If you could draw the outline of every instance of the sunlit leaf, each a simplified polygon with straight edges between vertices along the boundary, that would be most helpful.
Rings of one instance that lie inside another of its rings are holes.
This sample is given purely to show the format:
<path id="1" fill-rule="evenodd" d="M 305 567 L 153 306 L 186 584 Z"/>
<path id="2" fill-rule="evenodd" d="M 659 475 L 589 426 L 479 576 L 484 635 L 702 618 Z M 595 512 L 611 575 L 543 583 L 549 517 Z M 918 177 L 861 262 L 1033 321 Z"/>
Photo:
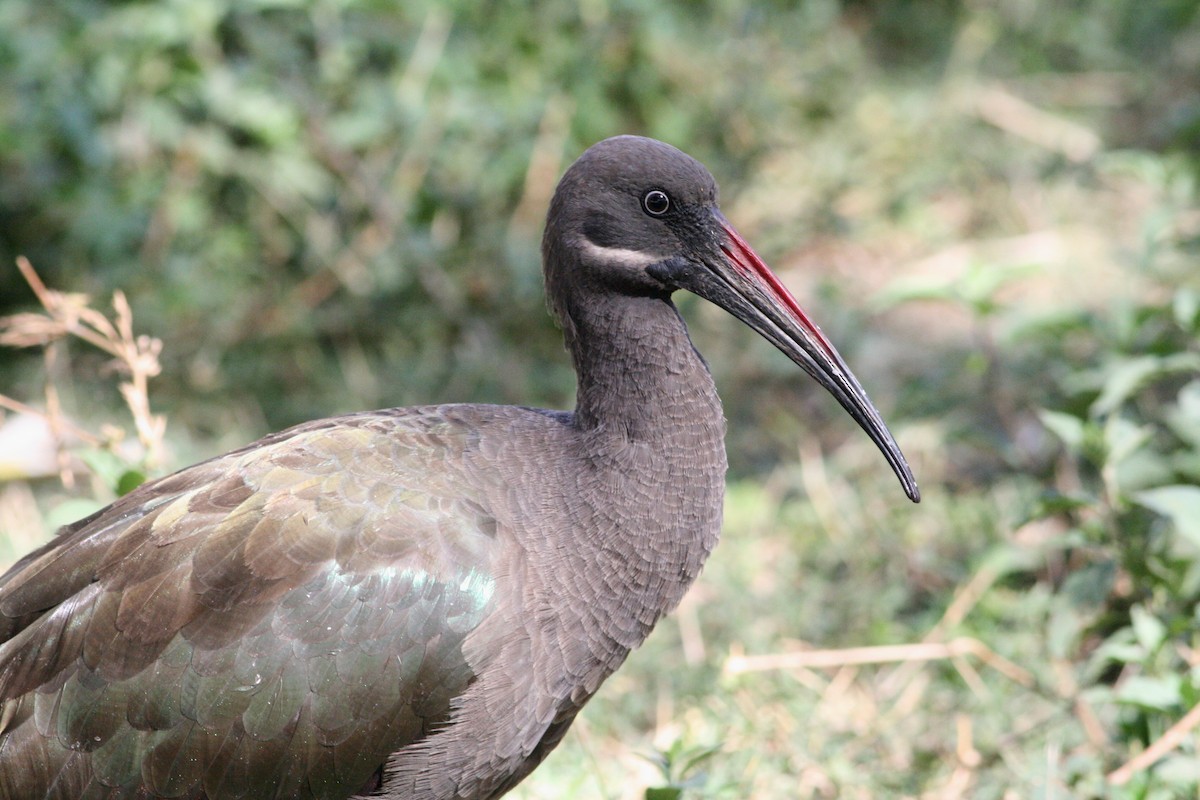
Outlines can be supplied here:
<path id="1" fill-rule="evenodd" d="M 111 490 L 120 494 L 118 488 L 124 475 L 128 469 L 127 463 L 115 453 L 110 450 L 98 448 L 89 448 L 78 451 L 77 455 L 96 476 Z"/>
<path id="2" fill-rule="evenodd" d="M 1167 628 L 1161 621 L 1142 606 L 1138 605 L 1130 609 L 1132 627 L 1139 643 L 1149 651 L 1155 651 L 1167 636 Z"/>
<path id="3" fill-rule="evenodd" d="M 1089 680 L 1095 680 L 1110 664 L 1138 664 L 1145 660 L 1147 652 L 1137 641 L 1131 626 L 1117 631 L 1102 642 L 1090 656 L 1086 674 Z"/>
<path id="4" fill-rule="evenodd" d="M 1179 290 L 1174 296 L 1172 303 L 1172 310 L 1176 323 L 1187 332 L 1196 332 L 1200 322 L 1200 292 L 1189 288 Z"/>
<path id="5" fill-rule="evenodd" d="M 644 794 L 645 800 L 680 800 L 683 796 L 683 789 L 678 787 L 656 787 L 652 788 L 647 788 Z"/>
<path id="6" fill-rule="evenodd" d="M 1200 370 L 1200 355 L 1183 352 L 1164 357 L 1154 356 L 1141 356 L 1123 360 L 1110 370 L 1106 378 L 1100 395 L 1093 403 L 1090 410 L 1094 416 L 1102 416 L 1110 413 L 1118 408 L 1149 382 L 1164 375 L 1173 373 Z"/>
<path id="7" fill-rule="evenodd" d="M 1187 485 L 1175 485 L 1141 491 L 1133 495 L 1134 501 L 1170 519 L 1178 532 L 1200 548 L 1200 487 Z"/>
<path id="8" fill-rule="evenodd" d="M 1181 678 L 1177 675 L 1156 677 L 1135 675 L 1119 686 L 1116 695 L 1120 702 L 1161 710 L 1169 710 L 1179 705 L 1181 698 L 1180 688 Z"/>
<path id="9" fill-rule="evenodd" d="M 1154 431 L 1150 426 L 1140 425 L 1122 417 L 1114 416 L 1109 418 L 1104 427 L 1104 439 L 1106 460 L 1112 464 L 1119 464 L 1141 448 L 1152 438 Z"/>
<path id="10" fill-rule="evenodd" d="M 1200 448 L 1200 380 L 1196 380 L 1185 385 L 1179 392 L 1175 406 L 1167 411 L 1166 418 L 1172 429 L 1177 435 L 1197 448 Z"/>
<path id="11" fill-rule="evenodd" d="M 1070 414 L 1043 409 L 1039 409 L 1037 413 L 1043 425 L 1063 443 L 1069 451 L 1077 453 L 1081 451 L 1083 446 L 1086 421 Z"/>

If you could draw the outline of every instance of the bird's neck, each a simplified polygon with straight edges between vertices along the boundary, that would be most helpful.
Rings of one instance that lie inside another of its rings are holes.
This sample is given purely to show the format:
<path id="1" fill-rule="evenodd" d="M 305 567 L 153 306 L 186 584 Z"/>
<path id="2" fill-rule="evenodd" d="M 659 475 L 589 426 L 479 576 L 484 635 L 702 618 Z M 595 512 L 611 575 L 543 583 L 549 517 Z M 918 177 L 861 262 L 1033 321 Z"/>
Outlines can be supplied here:
<path id="1" fill-rule="evenodd" d="M 605 632 L 618 647 L 612 667 L 647 634 L 656 620 L 675 606 L 696 576 L 719 535 L 726 465 L 723 412 L 708 368 L 692 345 L 685 324 L 668 298 L 644 297 L 595 302 L 571 314 L 576 334 L 573 349 L 579 381 L 573 446 L 575 461 L 571 490 L 577 540 L 571 549 L 581 568 L 594 570 L 602 577 L 588 589 L 599 587 L 596 597 L 580 597 L 582 617 L 600 615 L 593 623 L 582 621 L 583 627 Z"/>
<path id="2" fill-rule="evenodd" d="M 668 297 L 598 297 L 571 312 L 575 333 L 571 348 L 578 379 L 575 419 L 577 428 L 598 443 L 613 435 L 630 442 L 659 442 L 677 435 L 682 424 L 696 446 L 720 451 L 723 470 L 724 416 L 708 368 L 691 343 L 685 323 Z"/>

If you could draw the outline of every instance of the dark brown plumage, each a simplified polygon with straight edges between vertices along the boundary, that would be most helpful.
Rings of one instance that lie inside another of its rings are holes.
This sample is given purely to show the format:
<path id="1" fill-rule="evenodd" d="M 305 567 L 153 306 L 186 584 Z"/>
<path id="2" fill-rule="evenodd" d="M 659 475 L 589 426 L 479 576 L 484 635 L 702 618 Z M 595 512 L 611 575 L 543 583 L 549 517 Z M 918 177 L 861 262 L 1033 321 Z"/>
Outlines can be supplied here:
<path id="1" fill-rule="evenodd" d="M 578 710 L 683 595 L 718 539 L 725 467 L 723 414 L 711 379 L 669 297 L 678 288 L 695 292 L 744 320 L 825 385 L 877 442 L 914 501 L 917 486 L 893 439 L 839 355 L 717 210 L 715 182 L 698 162 L 661 142 L 618 136 L 590 148 L 563 177 L 550 209 L 543 246 L 547 291 L 578 372 L 578 401 L 574 413 L 479 405 L 393 409 L 307 423 L 146 485 L 59 534 L 0 578 L 0 798 L 344 798 L 363 793 L 404 800 L 495 799 L 514 786 L 559 742 Z"/>

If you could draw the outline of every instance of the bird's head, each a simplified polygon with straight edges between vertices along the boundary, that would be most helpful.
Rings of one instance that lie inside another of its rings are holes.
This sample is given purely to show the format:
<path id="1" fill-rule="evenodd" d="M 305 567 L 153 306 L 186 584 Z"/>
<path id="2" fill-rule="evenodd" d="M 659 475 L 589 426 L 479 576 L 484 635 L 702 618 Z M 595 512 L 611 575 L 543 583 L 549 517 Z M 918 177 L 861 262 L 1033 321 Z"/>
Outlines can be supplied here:
<path id="1" fill-rule="evenodd" d="M 715 179 L 702 164 L 670 145 L 640 136 L 617 136 L 589 148 L 565 173 L 552 200 L 543 241 L 543 259 L 548 297 L 569 341 L 575 336 L 570 302 L 600 293 L 665 297 L 683 288 L 725 309 L 764 337 L 826 388 L 872 438 L 896 473 L 907 495 L 915 502 L 920 497 L 915 478 L 896 442 L 866 393 L 835 348 L 782 283 L 719 211 Z"/>

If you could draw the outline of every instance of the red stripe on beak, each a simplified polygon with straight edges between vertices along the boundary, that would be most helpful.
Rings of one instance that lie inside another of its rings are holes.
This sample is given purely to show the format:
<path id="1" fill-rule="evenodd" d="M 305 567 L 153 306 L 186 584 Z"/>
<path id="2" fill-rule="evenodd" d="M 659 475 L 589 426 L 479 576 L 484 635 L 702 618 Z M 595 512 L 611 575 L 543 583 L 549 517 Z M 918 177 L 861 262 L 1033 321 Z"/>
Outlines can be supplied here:
<path id="1" fill-rule="evenodd" d="M 818 325 L 811 320 L 788 289 L 733 227 L 722 221 L 722 227 L 729 243 L 721 245 L 721 249 L 729 260 L 749 277 L 755 278 L 769 289 L 772 294 L 794 315 L 795 321 L 811 333 L 831 357 L 836 352 L 832 344 L 825 336 Z"/>

